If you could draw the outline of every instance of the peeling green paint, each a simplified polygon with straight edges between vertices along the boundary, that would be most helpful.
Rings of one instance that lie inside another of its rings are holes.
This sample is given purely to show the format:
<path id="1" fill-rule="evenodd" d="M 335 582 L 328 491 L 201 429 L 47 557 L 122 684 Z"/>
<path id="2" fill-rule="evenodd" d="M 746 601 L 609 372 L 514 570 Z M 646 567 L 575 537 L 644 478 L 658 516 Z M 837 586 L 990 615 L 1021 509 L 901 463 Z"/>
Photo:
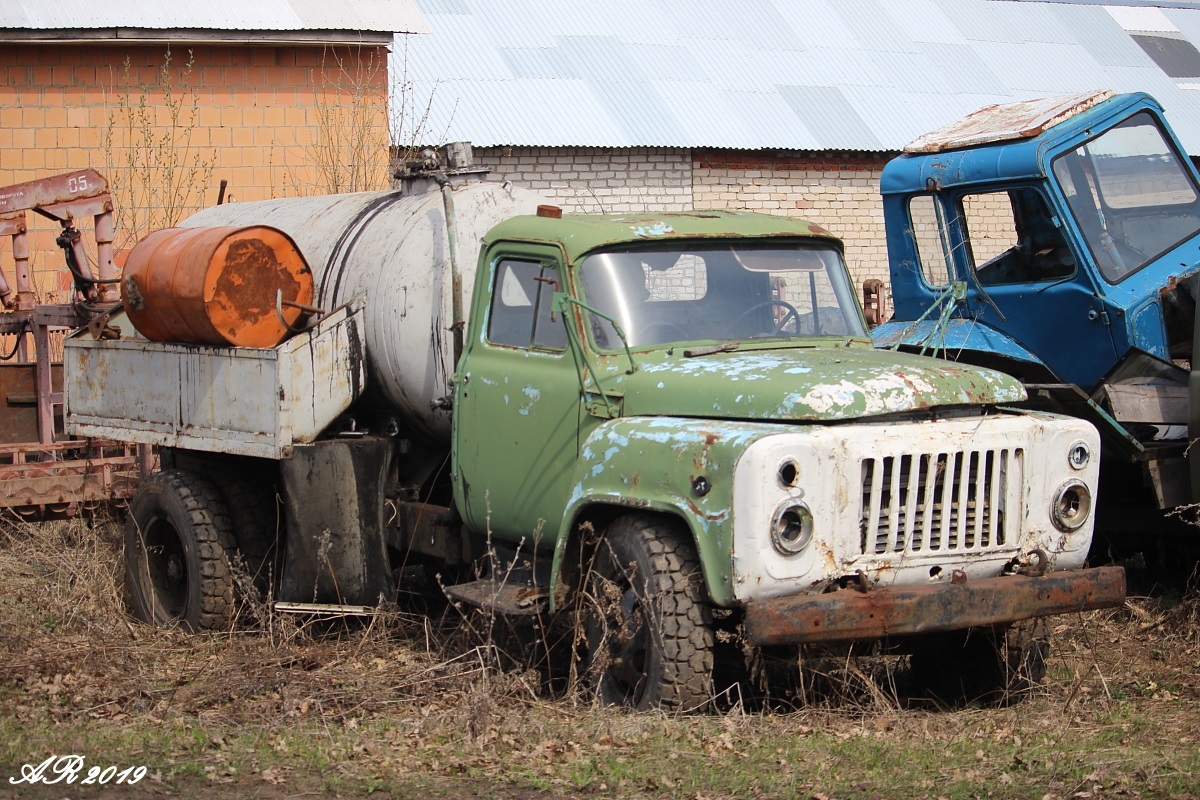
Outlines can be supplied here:
<path id="1" fill-rule="evenodd" d="M 642 508 L 673 514 L 686 523 L 697 543 L 710 596 L 716 605 L 729 605 L 735 602 L 732 584 L 732 492 L 733 472 L 740 454 L 757 439 L 782 432 L 795 433 L 804 430 L 795 426 L 672 417 L 629 417 L 602 423 L 588 437 L 581 448 L 557 542 L 552 573 L 556 581 L 574 521 L 588 505 L 599 504 Z M 711 482 L 712 488 L 704 497 L 697 497 L 692 489 L 692 480 L 702 474 Z"/>
<path id="2" fill-rule="evenodd" d="M 634 235 L 641 237 L 660 237 L 668 235 L 674 232 L 670 226 L 660 222 L 647 226 L 638 226 L 633 228 Z"/>
<path id="3" fill-rule="evenodd" d="M 1025 398 L 1025 391 L 1017 380 L 992 370 L 951 366 L 931 359 L 863 348 L 838 350 L 836 359 L 830 357 L 833 348 L 799 347 L 762 352 L 734 352 L 691 358 L 664 351 L 642 354 L 640 370 L 632 376 L 613 370 L 604 387 L 624 394 L 627 415 L 669 414 L 687 416 L 805 422 L 838 421 L 946 406 L 1015 403 Z"/>
<path id="4" fill-rule="evenodd" d="M 567 264 L 573 264 L 586 253 L 610 245 L 627 244 L 646 235 L 637 233 L 638 229 L 653 233 L 657 239 L 749 239 L 769 237 L 814 237 L 836 243 L 837 239 L 826 230 L 803 219 L 743 211 L 713 210 L 668 214 L 656 213 L 605 215 L 568 214 L 559 219 L 531 216 L 514 217 L 493 227 L 484 238 L 484 249 L 505 241 L 546 243 L 556 247 Z"/>
<path id="5" fill-rule="evenodd" d="M 536 403 L 540 399 L 541 393 L 539 389 L 533 386 L 526 386 L 522 391 L 528 401 L 522 404 L 517 412 L 524 416 L 528 416 Z"/>

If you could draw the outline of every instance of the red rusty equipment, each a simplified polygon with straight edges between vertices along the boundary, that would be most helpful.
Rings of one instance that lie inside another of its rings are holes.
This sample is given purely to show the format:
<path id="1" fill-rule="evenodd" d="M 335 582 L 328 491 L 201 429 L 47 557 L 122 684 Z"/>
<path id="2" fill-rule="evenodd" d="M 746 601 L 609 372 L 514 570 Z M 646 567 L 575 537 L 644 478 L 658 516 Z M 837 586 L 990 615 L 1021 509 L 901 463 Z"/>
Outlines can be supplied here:
<path id="1" fill-rule="evenodd" d="M 83 327 L 115 306 L 118 299 L 113 253 L 113 203 L 106 180 L 96 171 L 88 169 L 0 189 L 0 237 L 11 237 L 15 269 L 13 284 L 0 270 L 0 334 L 13 337 L 0 347 L 0 487 L 0 507 L 34 519 L 69 515 L 104 501 L 128 497 L 142 468 L 148 466 L 149 453 L 138 453 L 133 446 L 108 442 L 68 440 L 61 431 L 61 365 L 55 361 L 51 334 Z M 74 285 L 72 303 L 38 303 L 30 272 L 30 251 L 26 213 L 31 211 L 59 223 L 63 229 L 56 242 L 63 248 Z M 93 218 L 96 248 L 96 272 L 92 271 L 76 221 L 89 216 Z"/>
<path id="2" fill-rule="evenodd" d="M 883 282 L 878 279 L 866 279 L 863 283 L 863 308 L 868 326 L 872 328 L 886 321 L 886 290 Z"/>

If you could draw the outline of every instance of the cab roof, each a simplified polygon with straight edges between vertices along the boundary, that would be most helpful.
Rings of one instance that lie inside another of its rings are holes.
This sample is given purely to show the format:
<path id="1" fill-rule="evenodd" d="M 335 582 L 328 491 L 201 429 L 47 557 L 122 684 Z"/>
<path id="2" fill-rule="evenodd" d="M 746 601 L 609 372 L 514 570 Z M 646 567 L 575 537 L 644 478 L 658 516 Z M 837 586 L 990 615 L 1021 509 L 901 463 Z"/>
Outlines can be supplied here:
<path id="1" fill-rule="evenodd" d="M 817 238 L 840 248 L 840 240 L 823 227 L 799 218 L 731 210 L 706 210 L 702 211 L 611 214 L 563 214 L 561 218 L 527 215 L 514 217 L 493 227 L 484 238 L 485 246 L 500 240 L 547 242 L 561 246 L 571 262 L 592 251 L 605 247 L 679 240 L 779 238 Z"/>
<path id="2" fill-rule="evenodd" d="M 1032 138 L 1114 96 L 1111 90 L 1098 91 L 986 106 L 954 122 L 919 137 L 904 147 L 904 153 L 935 153 L 983 144 Z"/>
<path id="3" fill-rule="evenodd" d="M 1034 102 L 984 108 L 952 125 L 926 135 L 910 144 L 906 151 L 886 164 L 880 176 L 880 191 L 885 196 L 928 191 L 929 187 L 974 186 L 1003 182 L 1044 180 L 1050 160 L 1060 153 L 1077 146 L 1102 130 L 1142 110 L 1151 111 L 1164 128 L 1170 130 L 1161 116 L 1161 106 L 1146 93 L 1112 94 L 1107 91 L 1049 99 L 1043 104 Z"/>

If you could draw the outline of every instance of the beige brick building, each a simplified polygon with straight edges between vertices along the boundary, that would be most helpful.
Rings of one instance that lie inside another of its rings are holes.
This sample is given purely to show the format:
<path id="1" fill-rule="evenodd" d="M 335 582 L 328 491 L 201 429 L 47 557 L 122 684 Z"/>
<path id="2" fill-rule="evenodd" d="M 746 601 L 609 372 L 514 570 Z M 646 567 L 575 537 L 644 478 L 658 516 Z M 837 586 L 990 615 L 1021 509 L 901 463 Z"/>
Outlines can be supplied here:
<path id="1" fill-rule="evenodd" d="M 117 252 L 150 230 L 173 224 L 191 211 L 217 202 L 220 181 L 227 181 L 226 199 L 251 200 L 278 196 L 387 187 L 389 52 L 395 30 L 426 30 L 423 21 L 407 1 L 378 6 L 356 0 L 325 10 L 299 5 L 288 14 L 283 3 L 272 7 L 279 20 L 263 20 L 261 8 L 227 21 L 215 9 L 161 10 L 159 20 L 124 19 L 118 6 L 111 11 L 82 10 L 79 0 L 64 0 L 53 13 L 23 14 L 19 0 L 0 12 L 0 188 L 90 166 L 106 177 L 116 200 Z M 35 287 L 50 300 L 67 285 L 60 254 L 53 242 L 58 227 L 43 221 L 35 231 L 32 265 Z M 12 249 L 0 242 L 0 268 L 12 277 Z M 75 28 L 83 18 L 96 27 Z"/>

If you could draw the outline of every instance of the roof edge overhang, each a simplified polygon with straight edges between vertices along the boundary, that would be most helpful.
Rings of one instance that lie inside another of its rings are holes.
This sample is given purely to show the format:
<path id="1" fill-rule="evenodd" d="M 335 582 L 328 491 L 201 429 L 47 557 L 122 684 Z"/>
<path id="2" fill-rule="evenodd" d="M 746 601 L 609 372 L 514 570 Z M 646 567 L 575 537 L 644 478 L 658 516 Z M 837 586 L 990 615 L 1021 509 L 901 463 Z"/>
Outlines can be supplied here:
<path id="1" fill-rule="evenodd" d="M 12 44 L 58 44 L 71 43 L 94 44 L 237 44 L 270 46 L 285 45 L 349 45 L 392 46 L 394 32 L 314 29 L 284 31 L 274 30 L 163 29 L 119 28 L 74 29 L 0 29 L 0 41 Z"/>
<path id="2" fill-rule="evenodd" d="M 568 149 L 614 151 L 645 150 L 660 150 L 685 151 L 697 156 L 711 153 L 736 155 L 740 154 L 761 157 L 791 158 L 796 157 L 855 158 L 886 161 L 897 156 L 902 152 L 899 146 L 892 149 L 802 148 L 758 147 L 738 147 L 727 145 L 645 144 L 522 143 L 482 143 L 471 141 L 472 147 L 477 150 L 510 150 L 519 148 L 557 150 Z M 417 148 L 439 146 L 432 144 L 419 144 Z"/>

